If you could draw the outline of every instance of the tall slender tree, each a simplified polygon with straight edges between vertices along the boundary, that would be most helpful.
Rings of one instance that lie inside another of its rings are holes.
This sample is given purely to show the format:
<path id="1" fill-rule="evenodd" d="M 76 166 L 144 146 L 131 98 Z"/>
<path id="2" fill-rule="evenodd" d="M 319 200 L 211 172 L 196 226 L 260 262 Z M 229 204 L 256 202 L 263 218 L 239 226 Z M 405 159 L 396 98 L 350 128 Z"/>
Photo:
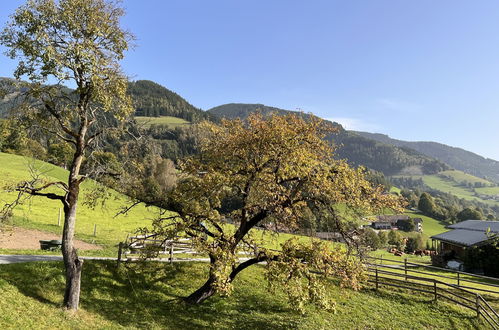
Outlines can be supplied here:
<path id="1" fill-rule="evenodd" d="M 82 172 L 82 165 L 93 151 L 98 150 L 105 134 L 119 127 L 118 123 L 128 116 L 132 110 L 130 98 L 126 95 L 127 79 L 120 67 L 119 63 L 133 38 L 131 34 L 120 27 L 120 19 L 124 13 L 118 2 L 101 0 L 29 0 L 26 4 L 18 8 L 0 35 L 0 42 L 7 47 L 7 55 L 19 61 L 14 74 L 17 79 L 28 79 L 30 83 L 26 85 L 26 102 L 20 110 L 23 118 L 33 125 L 51 134 L 61 142 L 72 145 L 73 154 L 69 163 L 69 175 L 67 181 L 45 182 L 37 177 L 21 183 L 15 188 L 18 192 L 31 196 L 40 196 L 61 201 L 64 212 L 64 221 L 62 250 L 66 274 L 66 287 L 64 297 L 64 307 L 71 310 L 79 309 L 80 283 L 83 260 L 79 258 L 73 242 L 77 215 L 77 207 L 81 183 L 92 174 Z"/>

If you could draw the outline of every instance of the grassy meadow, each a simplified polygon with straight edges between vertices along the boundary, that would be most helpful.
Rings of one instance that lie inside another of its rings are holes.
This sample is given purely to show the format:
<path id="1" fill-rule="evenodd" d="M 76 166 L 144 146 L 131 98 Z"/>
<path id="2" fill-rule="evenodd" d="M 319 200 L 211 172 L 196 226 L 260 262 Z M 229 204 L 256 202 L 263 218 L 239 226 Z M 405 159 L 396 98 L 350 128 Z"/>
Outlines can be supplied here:
<path id="1" fill-rule="evenodd" d="M 488 181 L 465 173 L 460 171 L 452 170 L 444 171 L 434 175 L 414 175 L 409 177 L 416 179 L 422 179 L 426 185 L 433 189 L 452 194 L 459 198 L 469 200 L 474 200 L 493 206 L 498 206 L 499 202 L 492 200 L 480 198 L 475 193 L 487 195 L 499 195 L 499 187 Z M 478 183 L 484 185 L 491 185 L 487 187 L 471 188 L 465 185 L 469 183 L 472 184 Z"/>
<path id="2" fill-rule="evenodd" d="M 152 117 L 140 116 L 136 116 L 135 119 L 139 125 L 144 126 L 142 127 L 148 128 L 153 125 L 168 126 L 166 127 L 172 128 L 186 126 L 190 125 L 190 122 L 185 120 L 181 118 L 169 116 Z"/>
<path id="3" fill-rule="evenodd" d="M 83 203 L 86 195 L 94 193 L 97 189 L 102 191 L 103 187 L 90 180 L 82 183 L 81 197 L 77 212 L 76 238 L 89 242 L 93 242 L 103 246 L 105 250 L 93 251 L 87 251 L 91 254 L 98 254 L 115 255 L 117 243 L 124 240 L 129 233 L 133 233 L 137 228 L 149 225 L 158 212 L 156 208 L 148 208 L 143 205 L 139 205 L 131 210 L 127 215 L 115 216 L 127 203 L 126 198 L 112 189 L 106 189 L 110 196 L 103 205 L 93 208 Z M 30 179 L 29 168 L 36 168 L 46 180 L 66 180 L 68 172 L 62 168 L 43 162 L 11 154 L 0 153 L 0 185 L 2 189 L 0 193 L 0 204 L 13 201 L 17 195 L 13 192 L 8 193 L 3 189 L 7 185 Z M 33 197 L 26 203 L 17 207 L 11 220 L 12 225 L 33 229 L 43 230 L 57 234 L 62 234 L 62 225 L 58 226 L 59 209 L 62 207 L 60 202 L 41 197 Z M 96 228 L 96 236 L 93 236 L 94 224 Z"/>
<path id="4" fill-rule="evenodd" d="M 270 295 L 265 284 L 263 267 L 258 266 L 247 269 L 236 279 L 234 293 L 228 298 L 216 296 L 199 306 L 186 306 L 179 298 L 189 294 L 203 283 L 206 275 L 206 265 L 199 263 L 181 263 L 170 265 L 162 265 L 147 273 L 139 273 L 124 267 L 117 269 L 113 262 L 86 261 L 82 278 L 81 309 L 76 315 L 65 314 L 60 308 L 64 286 L 64 279 L 60 263 L 50 262 L 4 265 L 0 269 L 0 285 L 4 299 L 0 299 L 0 327 L 5 328 L 14 325 L 19 328 L 124 329 L 299 329 L 458 329 L 484 328 L 483 324 L 472 313 L 441 302 L 434 303 L 430 296 L 411 295 L 405 292 L 393 293 L 389 290 L 375 291 L 368 287 L 358 292 L 338 288 L 332 280 L 327 292 L 336 302 L 335 312 L 310 306 L 303 315 L 291 309 L 283 292 L 278 291 Z"/>
<path id="5" fill-rule="evenodd" d="M 485 185 L 493 186 L 494 184 L 487 180 L 456 170 L 446 170 L 448 171 L 443 171 L 439 173 L 439 175 L 450 178 L 453 181 L 459 183 L 469 183 L 475 185 L 473 184 L 479 183 Z"/>

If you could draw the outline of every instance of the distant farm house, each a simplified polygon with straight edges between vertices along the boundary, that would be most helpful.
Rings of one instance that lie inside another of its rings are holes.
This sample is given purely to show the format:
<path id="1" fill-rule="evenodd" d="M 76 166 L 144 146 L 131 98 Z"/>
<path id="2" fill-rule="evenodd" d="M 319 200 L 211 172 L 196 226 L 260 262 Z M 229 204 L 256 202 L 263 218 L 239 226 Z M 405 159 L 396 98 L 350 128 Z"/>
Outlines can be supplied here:
<path id="1" fill-rule="evenodd" d="M 412 220 L 415 226 L 415 231 L 419 232 L 423 232 L 422 219 L 420 218 L 412 218 L 407 215 L 380 215 L 376 216 L 376 220 L 371 223 L 372 228 L 378 230 L 384 230 L 401 229 L 405 228 L 408 222 Z"/>
<path id="2" fill-rule="evenodd" d="M 440 254 L 449 253 L 453 253 L 457 257 L 463 257 L 466 249 L 473 247 L 480 247 L 491 243 L 491 236 L 495 234 L 499 234 L 499 221 L 467 220 L 446 227 L 452 230 L 437 235 L 431 236 L 431 239 L 439 242 L 438 250 Z"/>

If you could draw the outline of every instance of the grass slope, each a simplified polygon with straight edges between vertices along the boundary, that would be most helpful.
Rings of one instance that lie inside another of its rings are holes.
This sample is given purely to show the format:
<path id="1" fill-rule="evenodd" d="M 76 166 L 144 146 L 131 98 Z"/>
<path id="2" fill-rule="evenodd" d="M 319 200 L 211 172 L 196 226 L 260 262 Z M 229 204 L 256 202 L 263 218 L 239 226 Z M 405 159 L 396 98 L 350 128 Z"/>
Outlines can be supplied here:
<path id="1" fill-rule="evenodd" d="M 469 183 L 473 184 L 478 183 L 486 185 L 494 185 L 493 183 L 489 181 L 457 170 L 450 170 L 446 171 L 443 171 L 439 173 L 442 177 L 443 176 L 450 178 L 454 181 L 458 183 Z"/>
<path id="2" fill-rule="evenodd" d="M 140 116 L 136 116 L 135 118 L 136 122 L 146 128 L 148 128 L 153 125 L 166 126 L 170 128 L 189 126 L 190 122 L 181 118 L 169 116 L 151 117 Z"/>
<path id="3" fill-rule="evenodd" d="M 153 208 L 146 208 L 143 204 L 135 208 L 127 215 L 115 217 L 115 215 L 126 203 L 125 197 L 115 191 L 109 189 L 110 197 L 103 207 L 99 206 L 93 209 L 83 203 L 85 196 L 97 188 L 103 189 L 91 180 L 83 182 L 77 213 L 76 238 L 103 245 L 106 250 L 93 253 L 115 254 L 115 245 L 126 238 L 127 234 L 133 232 L 139 227 L 147 226 L 155 215 L 157 211 Z M 62 227 L 57 226 L 58 216 L 61 205 L 58 201 L 51 200 L 41 197 L 34 197 L 28 203 L 17 207 L 14 212 L 13 225 L 48 231 L 58 234 L 62 234 Z M 15 155 L 0 153 L 0 186 L 30 179 L 29 166 L 37 168 L 47 180 L 66 180 L 68 175 L 66 170 L 47 163 Z M 0 206 L 7 202 L 11 202 L 15 197 L 15 193 L 7 193 L 3 189 L 0 193 Z M 95 238 L 92 234 L 96 224 L 97 232 Z"/>
<path id="4" fill-rule="evenodd" d="M 84 266 L 82 281 L 81 310 L 74 316 L 65 314 L 60 310 L 64 281 L 60 263 L 37 263 L 4 265 L 0 266 L 0 284 L 3 299 L 0 299 L 0 327 L 31 328 L 113 329 L 117 328 L 178 329 L 391 329 L 459 329 L 482 328 L 483 324 L 467 311 L 441 303 L 431 303 L 431 297 L 365 289 L 360 292 L 341 290 L 332 283 L 327 289 L 337 303 L 336 313 L 312 307 L 303 315 L 291 310 L 282 291 L 271 294 L 265 288 L 262 267 L 252 267 L 242 272 L 235 282 L 234 294 L 227 298 L 215 297 L 199 306 L 186 306 L 179 298 L 188 294 L 201 285 L 206 275 L 207 265 L 199 263 L 181 263 L 162 266 L 146 274 L 130 271 L 125 268 L 117 270 L 114 263 L 106 262 L 87 261 Z"/>
<path id="5" fill-rule="evenodd" d="M 414 175 L 409 177 L 416 179 L 422 179 L 426 185 L 433 189 L 452 194 L 459 198 L 469 200 L 474 200 L 493 206 L 499 206 L 499 202 L 489 199 L 484 199 L 476 196 L 475 191 L 480 194 L 489 195 L 499 195 L 499 187 L 490 187 L 472 188 L 466 187 L 463 183 L 470 183 L 493 184 L 488 181 L 473 176 L 459 171 L 444 171 L 434 175 Z"/>

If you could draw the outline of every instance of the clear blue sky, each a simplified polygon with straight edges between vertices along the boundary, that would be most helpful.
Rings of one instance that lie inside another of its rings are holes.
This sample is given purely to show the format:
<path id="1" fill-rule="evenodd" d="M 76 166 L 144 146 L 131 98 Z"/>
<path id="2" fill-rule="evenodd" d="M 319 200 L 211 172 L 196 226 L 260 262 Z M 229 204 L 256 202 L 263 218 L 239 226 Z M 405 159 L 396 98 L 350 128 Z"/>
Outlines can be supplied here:
<path id="1" fill-rule="evenodd" d="M 205 109 L 229 102 L 260 103 L 292 110 L 299 109 L 343 123 L 347 128 L 388 134 L 395 138 L 410 140 L 431 140 L 463 148 L 494 159 L 499 159 L 499 1 L 420 0 L 416 1 L 382 0 L 253 0 L 249 1 L 227 0 L 129 0 L 122 3 L 128 10 L 122 24 L 137 36 L 136 46 L 123 63 L 126 72 L 134 79 L 150 79 L 170 88 L 198 107 Z M 22 1 L 2 0 L 0 22 L 4 24 L 8 16 Z M 14 63 L 2 56 L 0 63 L 0 76 L 11 76 Z"/>

